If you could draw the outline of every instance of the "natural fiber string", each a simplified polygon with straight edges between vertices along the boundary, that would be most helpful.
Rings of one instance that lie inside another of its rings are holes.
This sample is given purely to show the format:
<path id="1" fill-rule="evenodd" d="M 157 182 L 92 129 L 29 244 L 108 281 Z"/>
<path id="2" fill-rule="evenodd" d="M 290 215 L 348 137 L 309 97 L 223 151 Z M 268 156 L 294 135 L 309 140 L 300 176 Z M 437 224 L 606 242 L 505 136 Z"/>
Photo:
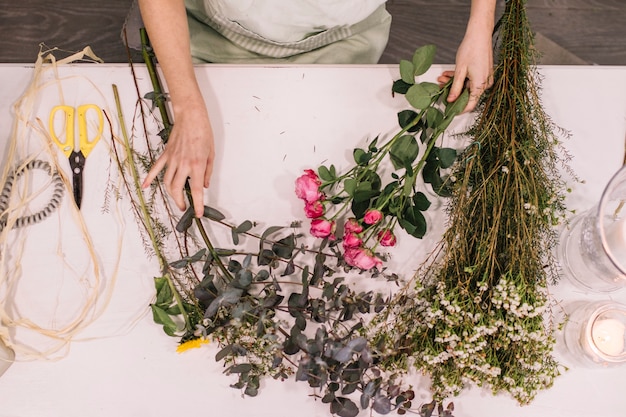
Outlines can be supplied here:
<path id="1" fill-rule="evenodd" d="M 61 240 L 57 250 L 68 272 L 78 277 L 78 281 L 86 291 L 81 307 L 71 322 L 58 328 L 48 328 L 35 323 L 27 317 L 16 317 L 6 309 L 7 299 L 13 294 L 19 283 L 22 269 L 22 260 L 26 238 L 23 232 L 20 237 L 9 232 L 18 224 L 32 197 L 22 197 L 20 202 L 12 199 L 4 213 L 0 213 L 6 221 L 6 226 L 0 233 L 0 289 L 4 290 L 4 299 L 0 301 L 0 339 L 15 351 L 20 360 L 37 359 L 60 359 L 59 352 L 67 349 L 70 342 L 77 339 L 77 334 L 102 315 L 110 301 L 119 271 L 124 226 L 122 214 L 118 206 L 115 211 L 117 223 L 120 227 L 116 256 L 113 267 L 113 271 L 103 294 L 99 294 L 103 287 L 102 266 L 90 235 L 83 218 L 79 211 L 72 205 L 73 220 L 80 230 L 91 264 L 90 271 L 81 273 L 74 270 L 64 258 Z M 71 189 L 70 180 L 59 167 L 58 158 L 47 131 L 40 120 L 32 122 L 33 111 L 38 94 L 52 83 L 56 83 L 59 96 L 63 102 L 63 91 L 57 67 L 86 58 L 96 61 L 100 61 L 89 47 L 85 50 L 57 61 L 52 53 L 40 53 L 35 64 L 32 81 L 21 98 L 14 105 L 14 120 L 7 155 L 7 161 L 1 178 L 3 183 L 20 171 L 24 177 L 28 175 L 23 167 L 38 165 L 35 161 L 41 159 L 43 153 L 50 160 L 49 165 L 55 169 L 67 189 Z M 30 330 L 53 341 L 52 348 L 39 348 L 25 345 L 12 339 L 9 328 L 22 328 Z M 27 148 L 28 133 L 37 133 L 42 143 L 37 154 Z M 11 166 L 12 162 L 23 158 L 22 171 Z M 52 81 L 43 83 L 44 74 L 53 71 Z M 9 249 L 15 254 L 10 261 L 12 265 L 7 265 Z M 139 319 L 135 318 L 129 321 L 131 325 Z M 26 190 L 22 190 L 21 195 L 27 195 Z M 26 177 L 22 183 L 29 183 Z"/>

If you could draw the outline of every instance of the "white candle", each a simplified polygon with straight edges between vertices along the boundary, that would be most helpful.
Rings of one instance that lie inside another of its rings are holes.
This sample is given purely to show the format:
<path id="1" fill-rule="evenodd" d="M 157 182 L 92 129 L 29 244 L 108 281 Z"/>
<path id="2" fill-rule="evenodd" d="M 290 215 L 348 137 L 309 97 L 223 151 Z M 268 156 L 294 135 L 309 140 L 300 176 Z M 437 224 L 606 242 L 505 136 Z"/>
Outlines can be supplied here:
<path id="1" fill-rule="evenodd" d="M 621 321 L 614 319 L 600 319 L 593 324 L 591 334 L 593 342 L 598 349 L 604 354 L 611 356 L 618 356 L 624 353 L 624 349 L 626 330 L 626 325 Z"/>

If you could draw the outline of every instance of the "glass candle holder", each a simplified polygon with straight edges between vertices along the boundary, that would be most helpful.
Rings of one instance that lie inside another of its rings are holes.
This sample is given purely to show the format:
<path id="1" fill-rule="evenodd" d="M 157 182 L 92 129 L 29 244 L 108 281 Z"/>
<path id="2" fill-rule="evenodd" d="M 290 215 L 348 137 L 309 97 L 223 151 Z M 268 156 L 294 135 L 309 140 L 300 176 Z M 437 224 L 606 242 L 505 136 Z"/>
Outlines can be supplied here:
<path id="1" fill-rule="evenodd" d="M 626 363 L 626 305 L 615 302 L 603 301 L 578 305 L 574 310 L 569 312 L 563 328 L 563 337 L 566 349 L 572 358 L 582 364 L 607 367 Z"/>
<path id="2" fill-rule="evenodd" d="M 573 284 L 587 291 L 596 292 L 607 292 L 626 287 L 626 167 L 622 167 L 611 179 L 605 189 L 598 205 L 591 209 L 574 217 L 561 233 L 559 245 L 557 249 L 557 257 L 562 268 L 563 273 Z"/>

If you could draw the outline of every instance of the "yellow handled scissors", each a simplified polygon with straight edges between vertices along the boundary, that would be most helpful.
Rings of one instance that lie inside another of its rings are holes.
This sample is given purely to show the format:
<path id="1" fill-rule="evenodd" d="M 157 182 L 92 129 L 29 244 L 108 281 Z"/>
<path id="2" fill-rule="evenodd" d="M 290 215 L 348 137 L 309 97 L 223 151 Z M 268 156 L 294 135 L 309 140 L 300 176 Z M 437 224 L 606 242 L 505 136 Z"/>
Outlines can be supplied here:
<path id="1" fill-rule="evenodd" d="M 104 126 L 103 121 L 103 114 L 100 108 L 94 104 L 84 104 L 75 109 L 74 107 L 63 105 L 56 106 L 51 110 L 49 120 L 49 126 L 52 140 L 61 151 L 65 154 L 69 161 L 73 176 L 73 193 L 76 204 L 80 209 L 82 197 L 83 171 L 86 159 L 102 136 Z M 96 132 L 92 139 L 89 137 L 88 126 L 88 112 L 96 115 Z M 56 125 L 58 117 L 57 112 L 62 112 L 63 116 L 64 126 L 61 134 L 57 135 Z M 76 111 L 78 122 L 78 145 L 75 141 L 75 121 Z"/>

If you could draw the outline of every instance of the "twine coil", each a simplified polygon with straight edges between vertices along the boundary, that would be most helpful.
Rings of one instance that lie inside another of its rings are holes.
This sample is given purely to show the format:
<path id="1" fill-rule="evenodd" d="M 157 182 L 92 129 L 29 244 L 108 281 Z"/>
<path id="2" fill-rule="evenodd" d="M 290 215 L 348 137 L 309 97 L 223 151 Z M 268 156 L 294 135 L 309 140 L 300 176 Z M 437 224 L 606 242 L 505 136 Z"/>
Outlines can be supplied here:
<path id="1" fill-rule="evenodd" d="M 52 214 L 59 206 L 62 200 L 65 188 L 62 178 L 57 171 L 53 170 L 51 166 L 48 162 L 41 160 L 32 160 L 8 175 L 0 196 L 0 213 L 4 213 L 0 219 L 0 231 L 2 231 L 6 225 L 7 221 L 7 216 L 6 211 L 8 207 L 13 187 L 15 183 L 23 173 L 29 170 L 37 169 L 45 171 L 52 179 L 53 190 L 51 199 L 45 207 L 39 211 L 31 215 L 20 217 L 14 223 L 13 228 L 25 227 L 40 222 Z"/>

